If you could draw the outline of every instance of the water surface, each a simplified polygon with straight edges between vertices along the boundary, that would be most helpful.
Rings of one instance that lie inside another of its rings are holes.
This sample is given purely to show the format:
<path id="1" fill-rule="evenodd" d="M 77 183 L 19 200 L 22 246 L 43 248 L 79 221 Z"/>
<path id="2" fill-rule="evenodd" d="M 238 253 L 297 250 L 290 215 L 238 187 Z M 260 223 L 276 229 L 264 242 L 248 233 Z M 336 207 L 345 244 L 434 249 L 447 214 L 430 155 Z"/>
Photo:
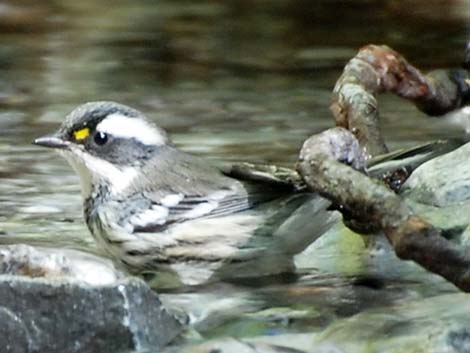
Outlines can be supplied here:
<path id="1" fill-rule="evenodd" d="M 331 90 L 344 65 L 362 45 L 369 43 L 386 44 L 400 51 L 412 62 L 425 70 L 459 65 L 469 32 L 470 4 L 465 1 L 292 1 L 144 1 L 118 0 L 112 7 L 92 1 L 0 2 L 0 234 L 2 243 L 30 242 L 95 250 L 81 217 L 80 193 L 77 178 L 63 160 L 53 153 L 30 145 L 31 139 L 56 129 L 67 113 L 77 105 L 90 100 L 115 100 L 140 109 L 171 133 L 176 144 L 186 150 L 212 159 L 292 165 L 302 141 L 311 134 L 333 126 L 328 108 Z M 365 246 L 362 237 L 337 227 L 297 258 L 299 276 L 277 277 L 237 284 L 215 284 L 189 293 L 164 295 L 166 301 L 189 310 L 201 335 L 187 339 L 198 341 L 229 336 L 261 339 L 303 349 L 316 342 L 349 352 L 379 351 L 407 352 L 407 344 L 422 350 L 437 339 L 444 346 L 450 342 L 433 334 L 459 328 L 465 323 L 469 301 L 449 284 L 409 263 L 398 261 L 387 249 L 386 244 Z M 461 127 L 436 119 L 427 119 L 411 105 L 390 95 L 379 98 L 384 132 L 390 147 L 410 146 L 423 141 L 463 135 Z"/>

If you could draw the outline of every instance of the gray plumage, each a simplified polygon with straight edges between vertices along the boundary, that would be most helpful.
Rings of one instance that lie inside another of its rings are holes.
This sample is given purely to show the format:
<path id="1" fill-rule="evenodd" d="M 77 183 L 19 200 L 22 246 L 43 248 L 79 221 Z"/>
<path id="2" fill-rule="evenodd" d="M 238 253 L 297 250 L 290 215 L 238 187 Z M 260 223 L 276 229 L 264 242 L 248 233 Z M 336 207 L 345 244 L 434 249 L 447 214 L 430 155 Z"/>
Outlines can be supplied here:
<path id="1" fill-rule="evenodd" d="M 294 181 L 268 172 L 239 175 L 233 170 L 223 170 L 209 164 L 206 160 L 182 152 L 173 145 L 163 130 L 147 120 L 136 110 L 111 102 L 93 102 L 79 107 L 72 112 L 55 135 L 36 140 L 36 144 L 58 148 L 80 176 L 86 222 L 95 239 L 105 251 L 135 271 L 157 271 L 161 278 L 172 277 L 182 284 L 198 284 L 212 279 L 269 274 L 292 270 L 292 256 L 303 250 L 326 230 L 336 217 L 326 210 L 329 203 L 316 195 L 298 189 Z"/>

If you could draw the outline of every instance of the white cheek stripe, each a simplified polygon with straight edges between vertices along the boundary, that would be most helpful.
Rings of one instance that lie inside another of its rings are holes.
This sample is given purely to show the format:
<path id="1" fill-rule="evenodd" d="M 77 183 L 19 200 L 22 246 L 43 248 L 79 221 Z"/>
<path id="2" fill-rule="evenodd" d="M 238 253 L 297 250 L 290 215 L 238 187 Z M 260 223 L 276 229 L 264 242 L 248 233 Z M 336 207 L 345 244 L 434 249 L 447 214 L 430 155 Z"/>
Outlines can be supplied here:
<path id="1" fill-rule="evenodd" d="M 119 138 L 133 138 L 146 145 L 163 145 L 167 142 L 166 133 L 142 119 L 128 117 L 118 113 L 114 114 L 110 114 L 97 125 L 96 129 L 97 131 L 106 133 Z"/>

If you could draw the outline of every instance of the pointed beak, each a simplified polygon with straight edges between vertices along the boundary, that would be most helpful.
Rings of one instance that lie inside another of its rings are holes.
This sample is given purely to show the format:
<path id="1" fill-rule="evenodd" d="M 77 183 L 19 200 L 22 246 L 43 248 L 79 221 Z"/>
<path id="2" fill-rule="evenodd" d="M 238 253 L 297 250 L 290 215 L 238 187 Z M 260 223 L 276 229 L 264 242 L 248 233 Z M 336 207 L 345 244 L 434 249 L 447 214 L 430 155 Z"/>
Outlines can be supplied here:
<path id="1" fill-rule="evenodd" d="M 51 148 L 60 149 L 65 149 L 69 147 L 70 143 L 69 141 L 66 141 L 57 135 L 49 135 L 37 138 L 33 141 L 34 146 L 35 145 Z"/>

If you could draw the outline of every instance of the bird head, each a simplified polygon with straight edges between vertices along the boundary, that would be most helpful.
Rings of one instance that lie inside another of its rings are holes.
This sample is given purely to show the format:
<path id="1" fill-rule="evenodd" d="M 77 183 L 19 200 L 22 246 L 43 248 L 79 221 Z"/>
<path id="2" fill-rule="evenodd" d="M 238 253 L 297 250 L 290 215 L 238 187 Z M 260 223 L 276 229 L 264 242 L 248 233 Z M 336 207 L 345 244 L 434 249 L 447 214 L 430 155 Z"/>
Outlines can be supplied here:
<path id="1" fill-rule="evenodd" d="M 103 101 L 83 104 L 72 111 L 65 119 L 58 131 L 52 134 L 35 139 L 33 143 L 37 145 L 54 149 L 64 156 L 80 177 L 83 197 L 88 197 L 92 191 L 95 185 L 104 183 L 113 191 L 121 191 L 131 184 L 138 176 L 139 168 L 163 146 L 167 146 L 170 142 L 166 132 L 147 119 L 141 112 L 126 106 L 113 102 Z"/>

